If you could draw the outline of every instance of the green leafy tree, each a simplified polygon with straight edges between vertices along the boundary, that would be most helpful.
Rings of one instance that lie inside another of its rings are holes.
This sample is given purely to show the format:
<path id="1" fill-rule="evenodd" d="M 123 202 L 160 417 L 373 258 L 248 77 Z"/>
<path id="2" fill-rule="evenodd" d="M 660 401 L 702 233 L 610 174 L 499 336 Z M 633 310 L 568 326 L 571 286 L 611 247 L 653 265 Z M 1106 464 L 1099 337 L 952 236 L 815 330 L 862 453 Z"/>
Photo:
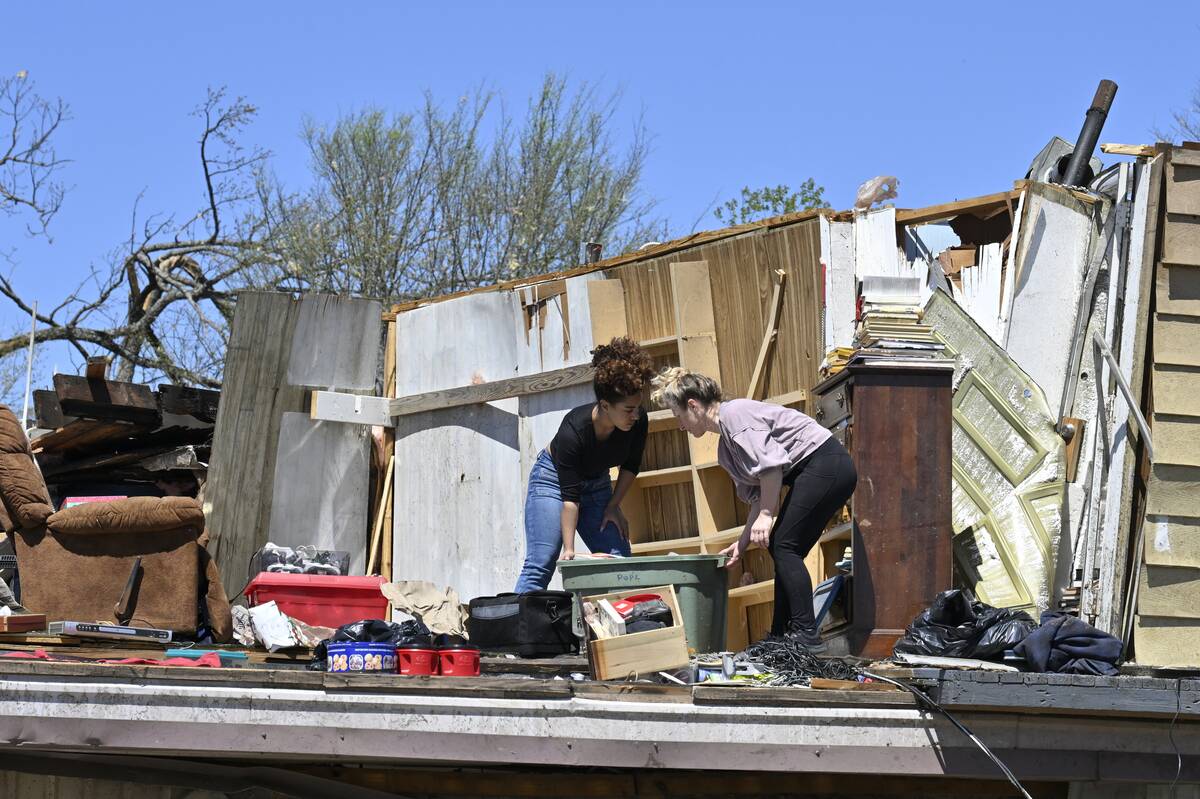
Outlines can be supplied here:
<path id="1" fill-rule="evenodd" d="M 714 210 L 714 215 L 721 223 L 732 226 L 771 217 L 808 210 L 829 207 L 823 198 L 824 188 L 816 185 L 811 177 L 800 183 L 796 191 L 784 184 L 773 187 L 768 186 L 752 190 L 748 187 L 743 188 L 739 197 L 728 200 Z"/>
<path id="2" fill-rule="evenodd" d="M 611 255 L 662 235 L 662 223 L 651 216 L 654 203 L 643 196 L 639 184 L 648 152 L 646 132 L 639 122 L 625 146 L 614 144 L 612 130 L 618 95 L 602 95 L 586 83 L 571 87 L 563 77 L 548 74 L 521 116 L 515 119 L 493 93 L 480 89 L 468 94 L 447 110 L 429 95 L 416 113 L 389 114 L 377 108 L 342 117 L 328 127 L 308 122 L 302 133 L 310 154 L 311 185 L 292 193 L 275 180 L 262 185 L 263 211 L 269 233 L 267 241 L 286 268 L 273 281 L 299 289 L 354 294 L 393 300 L 427 297 L 576 266 L 584 261 L 586 244 L 597 241 Z"/>

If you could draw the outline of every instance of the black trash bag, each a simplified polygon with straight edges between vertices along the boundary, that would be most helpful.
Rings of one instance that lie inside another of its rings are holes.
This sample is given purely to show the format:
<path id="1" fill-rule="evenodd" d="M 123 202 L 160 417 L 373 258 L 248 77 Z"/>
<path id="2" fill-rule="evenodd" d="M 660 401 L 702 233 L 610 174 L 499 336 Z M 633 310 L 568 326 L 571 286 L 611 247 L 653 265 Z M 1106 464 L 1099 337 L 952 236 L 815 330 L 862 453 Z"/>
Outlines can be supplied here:
<path id="1" fill-rule="evenodd" d="M 894 653 L 989 660 L 1001 658 L 1005 650 L 1012 649 L 1038 626 L 1026 612 L 993 607 L 973 599 L 962 589 L 941 592 L 929 607 L 914 619 L 894 648 Z"/>
<path id="2" fill-rule="evenodd" d="M 418 620 L 410 620 L 400 623 L 391 623 L 376 619 L 370 619 L 353 622 L 338 628 L 331 637 L 322 641 L 315 647 L 312 661 L 308 665 L 306 669 L 316 671 L 326 671 L 327 644 L 339 642 L 365 642 L 392 643 L 397 646 L 408 645 L 431 646 L 432 635 L 426 626 Z"/>

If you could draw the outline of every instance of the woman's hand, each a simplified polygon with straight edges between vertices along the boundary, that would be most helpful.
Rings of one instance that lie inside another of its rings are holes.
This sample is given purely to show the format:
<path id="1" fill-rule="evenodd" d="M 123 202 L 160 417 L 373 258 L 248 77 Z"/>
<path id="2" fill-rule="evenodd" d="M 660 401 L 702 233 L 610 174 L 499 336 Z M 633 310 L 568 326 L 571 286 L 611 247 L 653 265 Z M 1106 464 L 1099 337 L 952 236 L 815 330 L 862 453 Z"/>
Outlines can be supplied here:
<path id="1" fill-rule="evenodd" d="M 560 560 L 572 560 L 576 557 L 574 549 L 564 549 L 560 556 Z"/>
<path id="2" fill-rule="evenodd" d="M 724 565 L 725 568 L 730 568 L 738 562 L 744 549 L 743 544 L 743 539 L 741 538 L 729 546 L 719 552 L 720 555 L 724 555 L 727 559 Z"/>
<path id="3" fill-rule="evenodd" d="M 616 525 L 623 539 L 629 541 L 629 523 L 618 505 L 609 505 L 606 509 L 599 528 L 602 530 L 610 523 Z"/>
<path id="4" fill-rule="evenodd" d="M 769 548 L 770 537 L 775 521 L 775 517 L 773 513 L 765 509 L 761 509 L 752 523 L 750 529 L 750 543 L 751 543 L 763 548 Z"/>

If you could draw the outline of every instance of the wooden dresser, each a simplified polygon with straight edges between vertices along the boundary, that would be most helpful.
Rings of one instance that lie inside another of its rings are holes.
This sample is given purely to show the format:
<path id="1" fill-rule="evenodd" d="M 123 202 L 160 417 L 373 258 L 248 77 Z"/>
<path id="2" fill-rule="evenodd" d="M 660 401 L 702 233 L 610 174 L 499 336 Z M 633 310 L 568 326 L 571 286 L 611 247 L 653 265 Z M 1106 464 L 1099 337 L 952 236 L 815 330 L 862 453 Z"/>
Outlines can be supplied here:
<path id="1" fill-rule="evenodd" d="M 822 551 L 832 553 L 852 547 L 852 576 L 848 579 L 847 623 L 826 632 L 832 652 L 879 658 L 890 656 L 895 642 L 915 616 L 941 591 L 952 587 L 951 448 L 953 361 L 893 361 L 877 358 L 855 363 L 815 387 L 812 415 L 848 447 L 858 472 L 858 484 L 850 504 L 852 524 L 832 522 L 821 542 Z M 823 578 L 838 573 L 833 556 L 819 558 Z"/>

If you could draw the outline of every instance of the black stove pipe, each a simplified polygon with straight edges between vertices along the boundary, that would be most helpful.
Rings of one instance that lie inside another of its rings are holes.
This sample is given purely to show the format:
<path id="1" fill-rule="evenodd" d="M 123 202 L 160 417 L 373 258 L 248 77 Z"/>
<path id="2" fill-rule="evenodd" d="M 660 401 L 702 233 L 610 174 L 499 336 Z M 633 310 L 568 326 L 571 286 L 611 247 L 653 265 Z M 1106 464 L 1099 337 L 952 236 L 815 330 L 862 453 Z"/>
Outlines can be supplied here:
<path id="1" fill-rule="evenodd" d="M 1066 168 L 1062 174 L 1062 184 L 1069 186 L 1075 186 L 1083 183 L 1086 172 L 1117 90 L 1117 84 L 1110 80 L 1101 80 L 1091 105 L 1086 114 L 1084 123 Z"/>

